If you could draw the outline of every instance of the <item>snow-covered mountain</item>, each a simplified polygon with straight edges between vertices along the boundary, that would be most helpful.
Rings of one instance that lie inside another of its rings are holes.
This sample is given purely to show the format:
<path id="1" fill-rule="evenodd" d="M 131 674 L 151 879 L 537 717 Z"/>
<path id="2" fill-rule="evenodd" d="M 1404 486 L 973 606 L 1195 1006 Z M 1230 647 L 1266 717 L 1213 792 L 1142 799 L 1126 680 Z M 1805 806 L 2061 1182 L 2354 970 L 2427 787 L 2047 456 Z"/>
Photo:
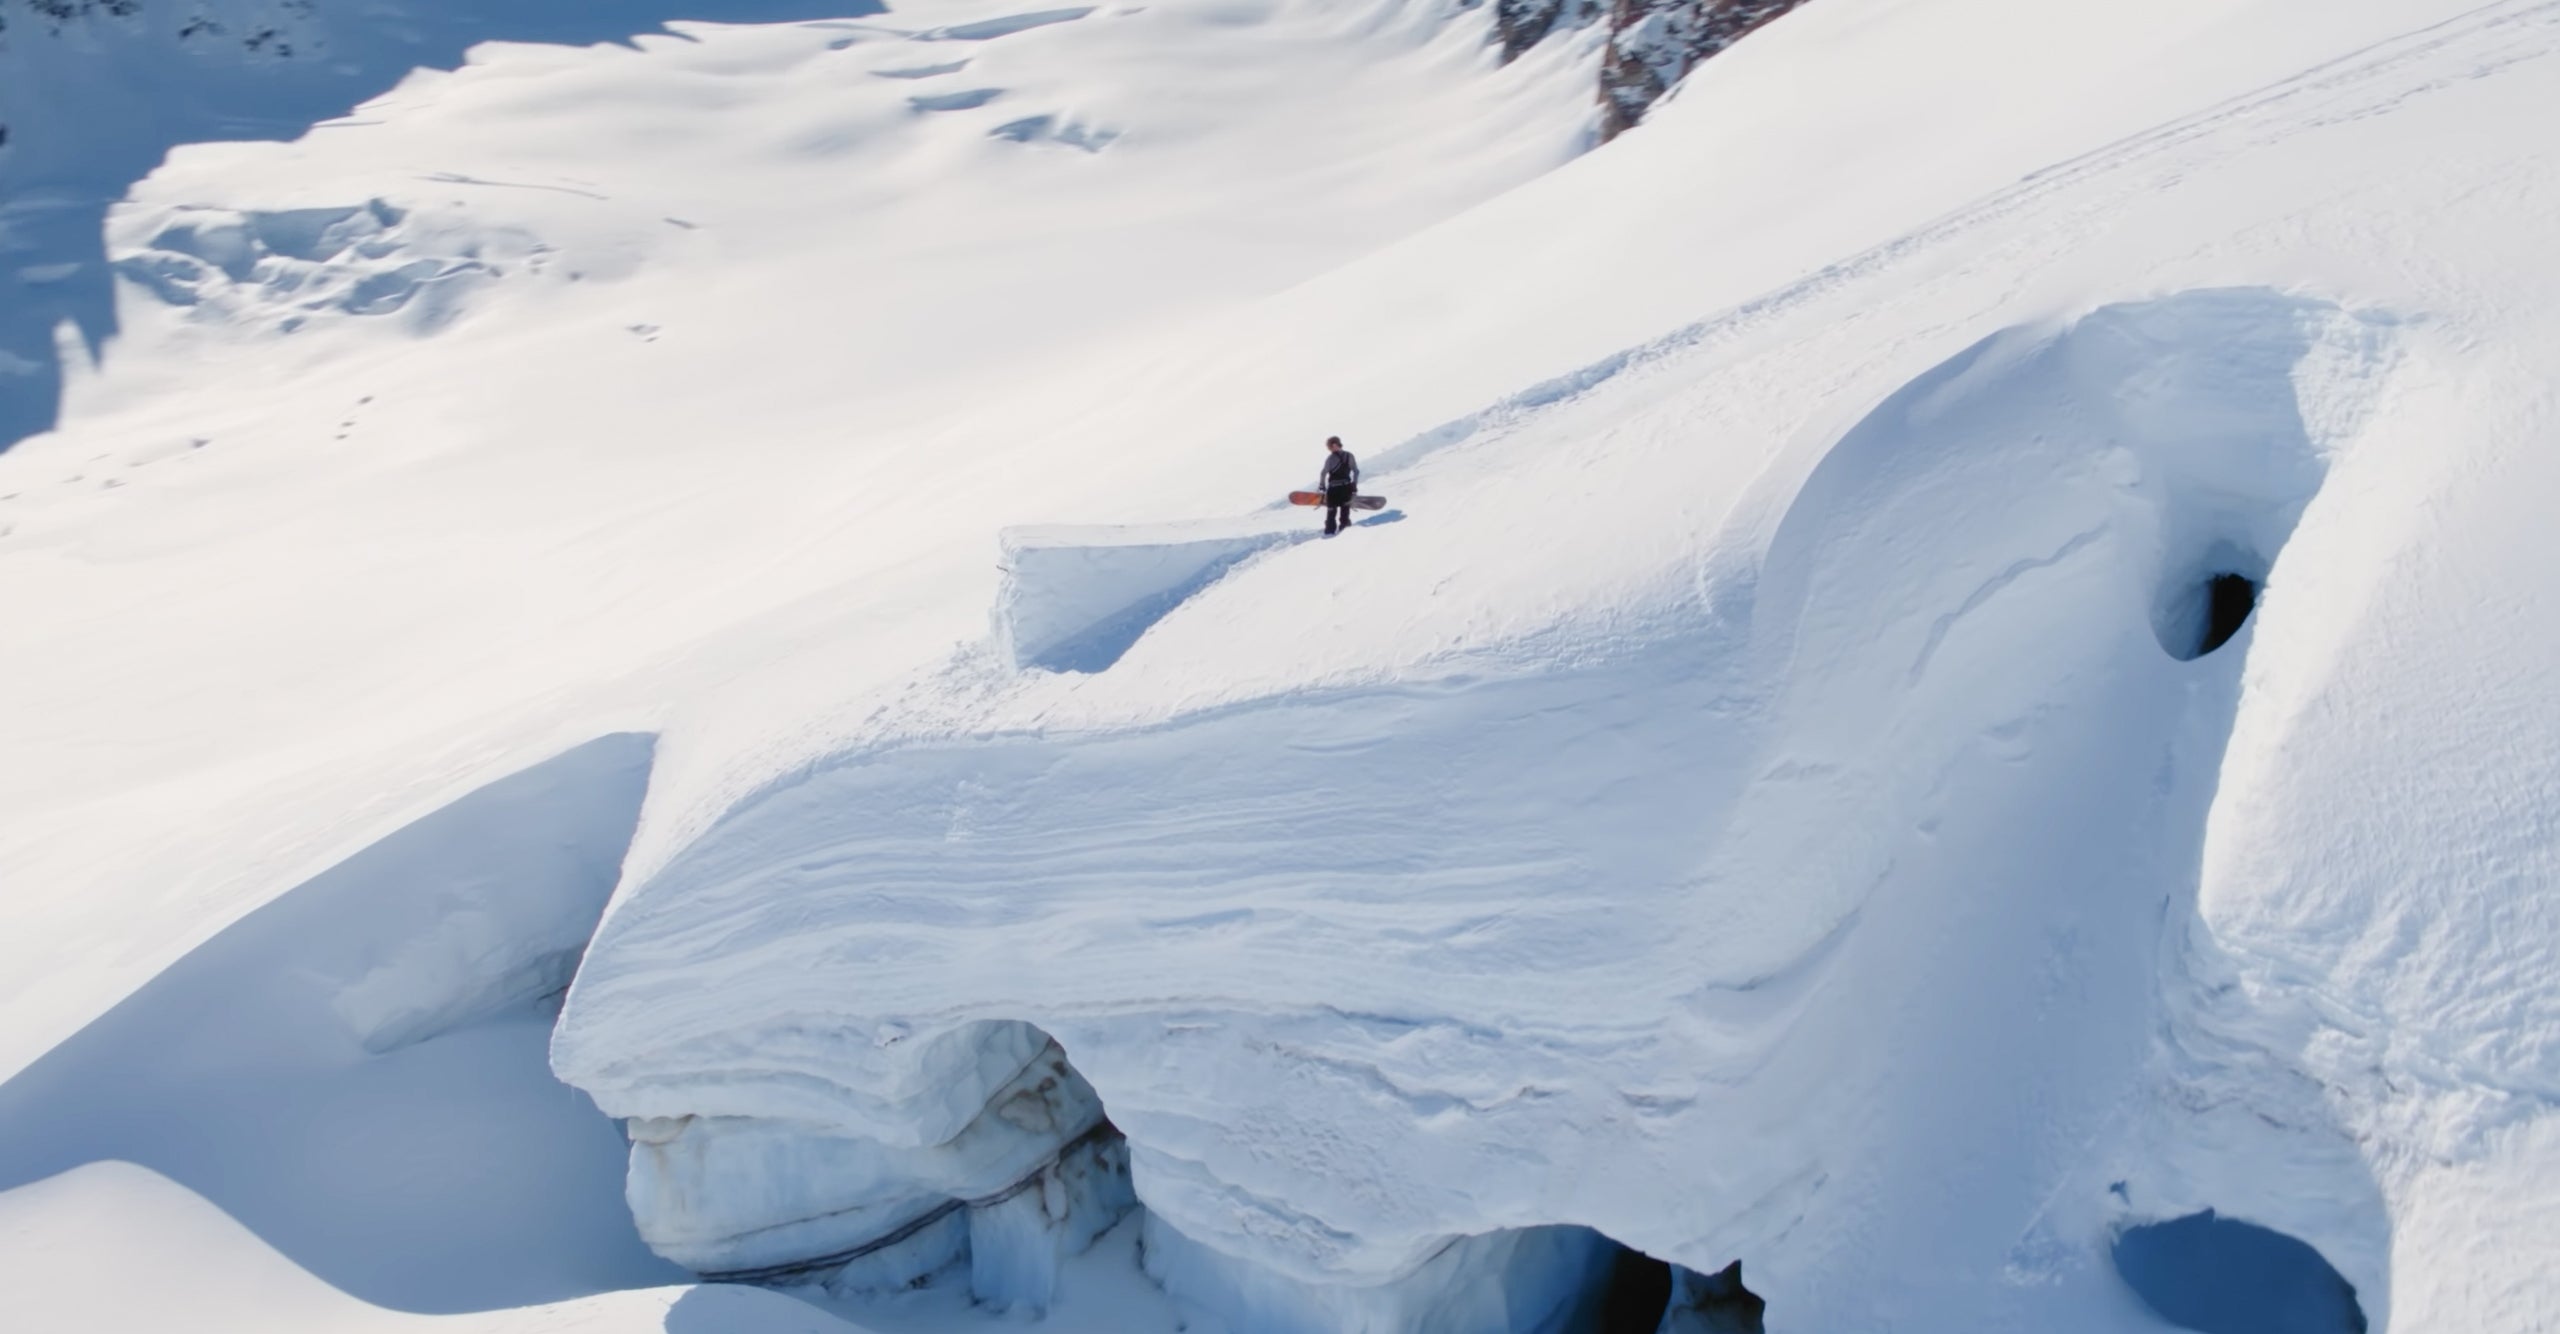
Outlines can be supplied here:
<path id="1" fill-rule="evenodd" d="M 0 36 L 0 316 L 19 442 L 0 456 L 0 1238 L 0 1308 L 29 1329 L 945 1330 L 1032 1319 L 1055 1331 L 2560 1330 L 2560 900 L 2560 620 L 2547 530 L 2560 353 L 2560 3 L 2331 0 L 1853 0 L 1597 12 L 1415 0 L 1208 0 L 1088 7 L 279 6 L 257 51 L 258 6 L 143 6 Z M 1339 433 L 1388 507 L 1332 540 L 1286 504 Z M 1632 61 L 1679 90 L 1603 145 Z M 1691 69 L 1716 14 L 1771 21 Z"/>

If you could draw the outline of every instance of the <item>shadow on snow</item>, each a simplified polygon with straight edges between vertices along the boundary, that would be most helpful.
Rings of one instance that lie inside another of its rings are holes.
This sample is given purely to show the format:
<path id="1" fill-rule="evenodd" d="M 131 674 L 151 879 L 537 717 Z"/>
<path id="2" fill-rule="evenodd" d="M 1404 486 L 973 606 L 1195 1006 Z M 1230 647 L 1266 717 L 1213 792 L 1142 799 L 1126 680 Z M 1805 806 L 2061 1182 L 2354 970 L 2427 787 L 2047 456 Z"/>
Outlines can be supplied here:
<path id="1" fill-rule="evenodd" d="M 0 1088 L 0 1191 L 104 1159 L 134 1162 L 192 1189 L 314 1275 L 374 1305 L 430 1314 L 511 1307 L 687 1278 L 643 1248 L 620 1197 L 625 1147 L 616 1125 L 547 1069 L 551 1011 L 610 895 L 637 819 L 654 746 L 646 734 L 608 735 L 487 786 L 407 826 L 261 907 L 187 955 Z"/>

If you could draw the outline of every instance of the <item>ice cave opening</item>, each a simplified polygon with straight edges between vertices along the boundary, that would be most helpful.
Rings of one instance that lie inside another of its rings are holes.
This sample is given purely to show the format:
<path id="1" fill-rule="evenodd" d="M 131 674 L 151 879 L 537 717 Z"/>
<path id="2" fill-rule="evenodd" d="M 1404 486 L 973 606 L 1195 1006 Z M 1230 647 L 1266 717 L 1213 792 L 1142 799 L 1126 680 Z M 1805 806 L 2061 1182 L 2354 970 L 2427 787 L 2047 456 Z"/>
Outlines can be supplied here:
<path id="1" fill-rule="evenodd" d="M 2215 652 L 2236 637 L 2256 608 L 2260 589 L 2264 563 L 2225 544 L 2218 544 L 2210 561 L 2199 575 L 2180 585 L 2162 602 L 2155 625 L 2162 648 L 2178 661 L 2191 661 Z"/>
<path id="2" fill-rule="evenodd" d="M 1283 1256 L 1236 1249 L 1219 1216 L 1201 1214 L 1203 1195 L 1176 1190 L 1166 1213 L 1147 1207 L 1149 1172 L 1185 1171 L 1127 1138 L 1058 1040 L 1028 1022 L 980 1020 L 925 1039 L 921 1062 L 938 1076 L 912 1084 L 895 1116 L 866 1123 L 710 1112 L 630 1118 L 632 1153 L 627 1195 L 642 1235 L 656 1251 L 708 1278 L 812 1290 L 855 1301 L 927 1286 L 955 1286 L 981 1306 L 1033 1319 L 1048 1310 L 1065 1263 L 1117 1227 L 1134 1227 L 1140 1265 L 1169 1294 L 1256 1334 L 1760 1334 L 1762 1301 L 1742 1285 L 1739 1263 L 1708 1274 L 1650 1256 L 1586 1226 L 1558 1223 L 1455 1234 L 1396 1272 L 1309 1269 Z"/>
<path id="3" fill-rule="evenodd" d="M 1663 1261 L 1621 1246 L 1597 1328 L 1598 1334 L 1763 1334 L 1765 1302 L 1743 1284 L 1741 1263 L 1737 1260 L 1712 1275 Z"/>
<path id="4" fill-rule="evenodd" d="M 2292 1236 L 2207 1211 L 2124 1229 L 2113 1242 L 2112 1257 L 2120 1276 L 2154 1312 L 2172 1324 L 2204 1334 L 2362 1334 L 2368 1326 L 2354 1288 L 2316 1249 Z"/>
<path id="5" fill-rule="evenodd" d="M 1603 1303 L 1599 1326 L 1600 1334 L 1655 1334 L 1671 1301 L 1675 1284 L 1672 1264 L 1623 1246 L 1614 1259 Z"/>
<path id="6" fill-rule="evenodd" d="M 2257 591 L 2256 584 L 2244 575 L 2226 572 L 2214 575 L 2206 584 L 2206 627 L 2198 645 L 2197 657 L 2213 652 L 2235 636 L 2255 606 Z"/>
<path id="7" fill-rule="evenodd" d="M 1193 1240 L 1141 1203 L 1138 1207 L 1145 1271 L 1173 1296 L 1211 1311 L 1237 1330 L 1263 1334 L 1761 1334 L 1764 1302 L 1742 1285 L 1738 1262 L 1712 1275 L 1649 1256 L 1586 1226 L 1554 1224 L 1500 1229 L 1453 1238 L 1413 1268 L 1395 1276 L 1356 1282 L 1309 1282 L 1253 1259 L 1229 1256 Z"/>

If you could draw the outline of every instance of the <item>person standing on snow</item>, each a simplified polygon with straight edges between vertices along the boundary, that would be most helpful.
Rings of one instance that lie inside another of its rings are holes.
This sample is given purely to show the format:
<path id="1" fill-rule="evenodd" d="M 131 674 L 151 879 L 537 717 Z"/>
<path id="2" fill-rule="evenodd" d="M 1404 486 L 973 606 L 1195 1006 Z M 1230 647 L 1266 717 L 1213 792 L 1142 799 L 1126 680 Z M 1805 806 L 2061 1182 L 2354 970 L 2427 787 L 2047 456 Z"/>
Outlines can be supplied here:
<path id="1" fill-rule="evenodd" d="M 1327 455 L 1320 472 L 1319 487 L 1325 498 L 1325 535 L 1330 536 L 1351 526 L 1351 506 L 1357 492 L 1359 469 L 1355 456 L 1344 447 L 1339 437 L 1329 437 L 1325 443 Z"/>

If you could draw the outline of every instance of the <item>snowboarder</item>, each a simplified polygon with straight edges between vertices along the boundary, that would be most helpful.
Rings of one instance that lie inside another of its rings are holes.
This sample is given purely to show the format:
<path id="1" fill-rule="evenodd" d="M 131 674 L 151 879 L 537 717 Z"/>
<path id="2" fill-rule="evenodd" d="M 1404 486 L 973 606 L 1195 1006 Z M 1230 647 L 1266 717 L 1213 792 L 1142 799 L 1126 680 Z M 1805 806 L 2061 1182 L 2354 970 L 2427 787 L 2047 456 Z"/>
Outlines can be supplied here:
<path id="1" fill-rule="evenodd" d="M 1319 488 L 1324 494 L 1326 516 L 1323 533 L 1329 537 L 1351 526 L 1351 507 L 1357 491 L 1360 472 L 1355 456 L 1344 447 L 1339 437 L 1329 437 L 1325 443 L 1327 454 L 1320 472 Z"/>

